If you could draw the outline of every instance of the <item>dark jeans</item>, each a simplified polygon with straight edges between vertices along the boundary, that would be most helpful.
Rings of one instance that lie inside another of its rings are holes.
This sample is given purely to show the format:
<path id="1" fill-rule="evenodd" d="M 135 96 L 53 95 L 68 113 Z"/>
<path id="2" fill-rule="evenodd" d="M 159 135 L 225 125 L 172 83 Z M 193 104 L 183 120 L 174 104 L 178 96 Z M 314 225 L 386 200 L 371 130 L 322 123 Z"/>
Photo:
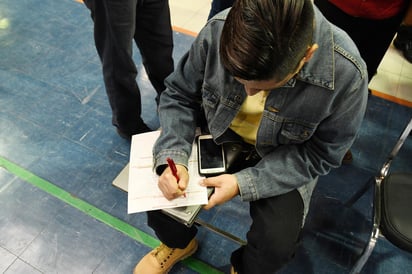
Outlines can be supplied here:
<path id="1" fill-rule="evenodd" d="M 208 14 L 208 19 L 212 18 L 215 15 L 221 11 L 232 6 L 235 0 L 213 0 L 211 5 L 211 9 L 209 15 Z"/>
<path id="2" fill-rule="evenodd" d="M 84 0 L 85 4 L 91 11 L 91 15 L 94 22 L 94 31 L 95 45 L 102 64 L 103 74 L 106 90 L 112 111 L 113 124 L 126 134 L 134 134 L 139 132 L 144 125 L 141 115 L 141 97 L 139 88 L 136 82 L 137 70 L 132 57 L 133 39 L 139 49 L 145 69 L 153 86 L 159 95 L 165 89 L 164 80 L 174 69 L 174 65 L 172 57 L 173 41 L 168 0 Z"/>
<path id="3" fill-rule="evenodd" d="M 348 33 L 358 48 L 362 58 L 363 58 L 367 66 L 369 81 L 374 76 L 381 61 L 398 29 L 403 17 L 403 13 L 387 19 L 376 20 L 354 17 L 347 14 L 332 4 L 327 0 L 315 0 L 316 5 L 328 20 Z"/>
<path id="4" fill-rule="evenodd" d="M 274 273 L 287 263 L 293 256 L 297 246 L 302 225 L 304 206 L 300 194 L 296 189 L 290 192 L 282 195 L 250 202 L 250 215 L 253 221 L 247 236 L 247 245 L 241 247 L 232 253 L 231 262 L 237 272 L 243 274 L 268 273 Z M 197 228 L 193 226 L 189 228 L 158 211 L 147 211 L 149 225 L 155 232 L 160 241 L 170 247 L 183 248 L 194 238 L 197 232 Z"/>

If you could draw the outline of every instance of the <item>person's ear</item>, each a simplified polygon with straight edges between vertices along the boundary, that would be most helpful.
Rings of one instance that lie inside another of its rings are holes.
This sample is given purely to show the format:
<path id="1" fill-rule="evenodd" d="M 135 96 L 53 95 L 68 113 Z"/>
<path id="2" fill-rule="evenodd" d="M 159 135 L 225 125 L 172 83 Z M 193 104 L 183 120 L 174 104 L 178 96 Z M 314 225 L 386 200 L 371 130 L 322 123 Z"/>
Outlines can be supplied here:
<path id="1" fill-rule="evenodd" d="M 308 62 L 312 57 L 314 53 L 318 48 L 318 46 L 316 43 L 314 44 L 307 49 L 304 57 L 303 58 L 304 62 Z"/>
<path id="2" fill-rule="evenodd" d="M 307 62 L 311 59 L 314 53 L 318 48 L 318 45 L 316 44 L 311 45 L 313 46 L 308 47 L 305 53 L 305 55 L 300 61 L 296 70 L 294 74 L 298 73 L 300 70 L 304 65 Z"/>

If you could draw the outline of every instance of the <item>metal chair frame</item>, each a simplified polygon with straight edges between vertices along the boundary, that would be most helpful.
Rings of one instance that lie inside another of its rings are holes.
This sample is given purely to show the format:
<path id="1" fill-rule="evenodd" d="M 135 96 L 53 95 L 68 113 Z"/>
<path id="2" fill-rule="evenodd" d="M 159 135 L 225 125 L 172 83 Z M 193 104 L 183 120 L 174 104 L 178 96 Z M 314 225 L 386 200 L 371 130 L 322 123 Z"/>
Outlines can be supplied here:
<path id="1" fill-rule="evenodd" d="M 358 274 L 362 269 L 371 255 L 373 250 L 380 235 L 382 235 L 381 230 L 381 226 L 382 206 L 381 201 L 382 189 L 382 185 L 389 172 L 390 167 L 393 160 L 403 145 L 405 141 L 408 137 L 412 129 L 412 119 L 411 119 L 400 136 L 398 140 L 381 169 L 379 174 L 370 180 L 368 180 L 362 188 L 352 196 L 352 198 L 347 201 L 345 205 L 350 207 L 374 184 L 373 218 L 373 226 L 369 238 L 368 243 L 363 250 L 361 255 L 351 270 L 351 274 Z"/>

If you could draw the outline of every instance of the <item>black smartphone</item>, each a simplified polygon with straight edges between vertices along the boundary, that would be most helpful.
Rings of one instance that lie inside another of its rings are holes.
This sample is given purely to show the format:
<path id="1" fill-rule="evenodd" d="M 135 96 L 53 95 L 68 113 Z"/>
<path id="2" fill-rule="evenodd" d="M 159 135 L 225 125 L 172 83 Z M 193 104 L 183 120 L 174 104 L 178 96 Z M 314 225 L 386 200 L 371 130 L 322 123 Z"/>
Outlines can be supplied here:
<path id="1" fill-rule="evenodd" d="M 198 156 L 199 170 L 199 174 L 205 176 L 212 176 L 221 174 L 226 172 L 226 168 L 224 151 L 222 145 L 217 145 L 214 141 L 212 135 L 200 135 L 197 139 Z"/>

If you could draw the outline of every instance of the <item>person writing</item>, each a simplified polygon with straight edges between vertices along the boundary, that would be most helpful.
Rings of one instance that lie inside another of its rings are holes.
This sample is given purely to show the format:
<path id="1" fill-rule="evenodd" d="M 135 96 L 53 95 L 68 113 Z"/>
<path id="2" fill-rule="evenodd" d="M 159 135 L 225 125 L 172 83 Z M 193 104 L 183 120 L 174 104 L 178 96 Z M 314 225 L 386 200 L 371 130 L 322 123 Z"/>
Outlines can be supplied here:
<path id="1" fill-rule="evenodd" d="M 229 173 L 204 179 L 201 184 L 215 189 L 205 209 L 222 204 L 239 195 L 242 201 L 249 203 L 252 223 L 247 234 L 247 244 L 234 251 L 231 256 L 232 273 L 274 273 L 287 263 L 294 255 L 309 206 L 311 195 L 319 176 L 327 174 L 331 169 L 340 166 L 343 156 L 353 143 L 364 116 L 368 93 L 368 82 L 366 66 L 354 44 L 347 34 L 328 22 L 310 0 L 237 0 L 231 9 L 217 15 L 206 24 L 186 54 L 182 57 L 176 69 L 165 81 L 167 87 L 160 97 L 159 115 L 162 131 L 153 149 L 155 170 L 160 176 L 157 184 L 166 198 L 173 199 L 182 196 L 188 181 L 188 162 L 199 118 L 204 115 L 208 130 L 217 144 L 239 142 L 248 150 L 238 166 Z M 174 264 L 197 251 L 196 226 L 188 227 L 158 211 L 147 211 L 148 223 L 162 243 L 138 262 L 133 272 L 138 274 L 167 273 Z M 169 156 L 176 164 L 179 185 L 167 164 Z"/>

